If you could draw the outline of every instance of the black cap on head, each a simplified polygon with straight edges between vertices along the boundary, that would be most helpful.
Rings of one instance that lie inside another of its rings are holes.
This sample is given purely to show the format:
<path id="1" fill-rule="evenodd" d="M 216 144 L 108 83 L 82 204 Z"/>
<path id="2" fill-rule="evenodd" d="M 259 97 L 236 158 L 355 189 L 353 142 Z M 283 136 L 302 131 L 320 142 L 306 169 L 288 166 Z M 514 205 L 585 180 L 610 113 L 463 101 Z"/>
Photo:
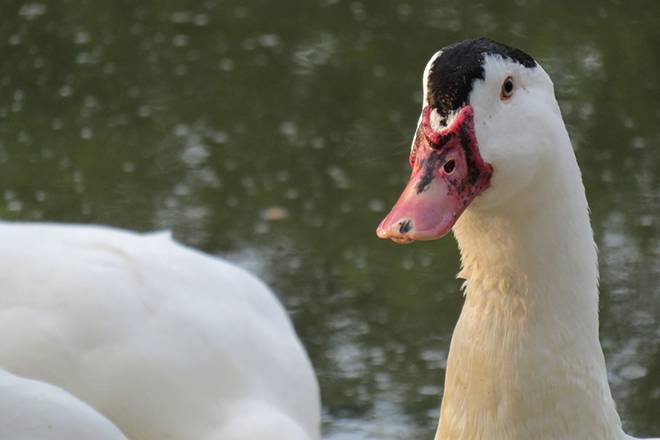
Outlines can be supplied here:
<path id="1" fill-rule="evenodd" d="M 466 104 L 475 79 L 484 79 L 484 72 L 483 63 L 485 55 L 498 55 L 516 61 L 526 67 L 531 68 L 537 65 L 533 58 L 521 50 L 497 42 L 486 38 L 463 40 L 462 41 L 442 49 L 442 53 L 435 59 L 430 67 L 427 82 L 428 104 L 436 108 L 439 114 L 445 119 L 450 112 L 458 110 L 462 106 Z"/>

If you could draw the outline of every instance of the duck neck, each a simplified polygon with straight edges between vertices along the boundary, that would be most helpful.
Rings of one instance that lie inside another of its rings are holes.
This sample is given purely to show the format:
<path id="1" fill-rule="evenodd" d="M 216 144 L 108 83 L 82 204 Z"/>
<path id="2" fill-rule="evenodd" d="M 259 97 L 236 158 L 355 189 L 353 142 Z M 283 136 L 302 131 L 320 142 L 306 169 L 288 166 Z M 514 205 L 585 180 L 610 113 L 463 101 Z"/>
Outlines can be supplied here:
<path id="1" fill-rule="evenodd" d="M 534 183 L 503 212 L 487 212 L 474 209 L 467 210 L 453 229 L 461 252 L 462 266 L 461 277 L 465 279 L 465 303 L 453 335 L 448 361 L 440 420 L 436 440 L 460 439 L 585 438 L 614 439 L 624 438 L 608 384 L 604 358 L 598 337 L 598 280 L 597 257 L 584 189 L 572 149 L 565 161 L 542 181 Z"/>

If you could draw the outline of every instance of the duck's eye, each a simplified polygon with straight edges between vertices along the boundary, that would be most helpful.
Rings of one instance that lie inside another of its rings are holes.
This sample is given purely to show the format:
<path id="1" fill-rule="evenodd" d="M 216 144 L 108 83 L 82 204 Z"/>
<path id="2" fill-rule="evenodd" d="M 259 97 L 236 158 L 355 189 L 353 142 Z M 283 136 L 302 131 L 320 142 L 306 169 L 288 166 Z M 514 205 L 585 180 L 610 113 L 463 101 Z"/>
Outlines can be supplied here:
<path id="1" fill-rule="evenodd" d="M 501 92 L 500 96 L 502 100 L 504 100 L 508 99 L 512 96 L 514 88 L 514 85 L 513 80 L 511 77 L 507 77 L 504 81 L 501 88 Z"/>
<path id="2" fill-rule="evenodd" d="M 444 164 L 443 169 L 446 175 L 448 175 L 452 174 L 455 168 L 455 161 L 453 160 L 449 160 Z"/>

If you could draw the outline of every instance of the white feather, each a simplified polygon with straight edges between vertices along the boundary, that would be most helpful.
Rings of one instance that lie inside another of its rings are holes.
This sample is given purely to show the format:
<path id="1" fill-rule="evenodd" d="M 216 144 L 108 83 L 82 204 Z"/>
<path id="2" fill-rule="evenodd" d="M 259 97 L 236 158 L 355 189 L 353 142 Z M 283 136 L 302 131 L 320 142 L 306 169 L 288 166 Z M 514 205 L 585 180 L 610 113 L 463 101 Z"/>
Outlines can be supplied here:
<path id="1" fill-rule="evenodd" d="M 0 438 L 8 440 L 67 440 L 80 439 L 109 440 L 127 440 L 125 436 L 107 419 L 86 404 L 60 388 L 42 382 L 20 378 L 0 369 Z"/>
<path id="2" fill-rule="evenodd" d="M 320 407 L 317 381 L 308 358 L 281 304 L 259 280 L 237 267 L 175 243 L 167 234 L 138 234 L 104 227 L 0 223 L 0 285 L 3 291 L 0 302 L 0 366 L 18 374 L 52 383 L 71 392 L 113 420 L 128 437 L 136 439 L 226 439 L 261 439 L 304 440 L 319 439 Z"/>

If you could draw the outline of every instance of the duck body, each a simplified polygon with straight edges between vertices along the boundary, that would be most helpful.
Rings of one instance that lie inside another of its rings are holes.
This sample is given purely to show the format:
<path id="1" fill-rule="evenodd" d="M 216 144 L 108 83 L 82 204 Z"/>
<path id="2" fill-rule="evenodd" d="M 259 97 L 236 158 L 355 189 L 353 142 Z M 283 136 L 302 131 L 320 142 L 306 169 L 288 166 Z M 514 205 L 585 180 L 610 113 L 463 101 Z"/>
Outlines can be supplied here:
<path id="1" fill-rule="evenodd" d="M 271 291 L 257 279 L 236 266 L 175 243 L 167 233 L 143 234 L 96 226 L 0 223 L 0 284 L 4 293 L 0 296 L 0 366 L 16 374 L 58 385 L 85 401 L 114 422 L 130 439 L 195 439 L 268 439 L 307 440 L 319 438 L 320 409 L 318 385 L 311 364 L 284 310 Z"/>
<path id="2" fill-rule="evenodd" d="M 125 436 L 107 419 L 86 404 L 60 388 L 41 382 L 18 377 L 0 369 L 0 438 L 11 440 L 60 440 L 83 439 L 108 440 L 127 440 Z"/>
<path id="3" fill-rule="evenodd" d="M 424 70 L 422 111 L 410 153 L 411 177 L 398 202 L 377 229 L 377 235 L 400 243 L 441 238 L 451 230 L 457 240 L 461 256 L 465 303 L 452 337 L 436 440 L 503 440 L 542 439 L 627 440 L 609 388 L 604 356 L 598 337 L 598 261 L 581 174 L 554 93 L 553 83 L 540 65 L 525 52 L 484 38 L 460 42 L 442 49 L 433 56 Z"/>

